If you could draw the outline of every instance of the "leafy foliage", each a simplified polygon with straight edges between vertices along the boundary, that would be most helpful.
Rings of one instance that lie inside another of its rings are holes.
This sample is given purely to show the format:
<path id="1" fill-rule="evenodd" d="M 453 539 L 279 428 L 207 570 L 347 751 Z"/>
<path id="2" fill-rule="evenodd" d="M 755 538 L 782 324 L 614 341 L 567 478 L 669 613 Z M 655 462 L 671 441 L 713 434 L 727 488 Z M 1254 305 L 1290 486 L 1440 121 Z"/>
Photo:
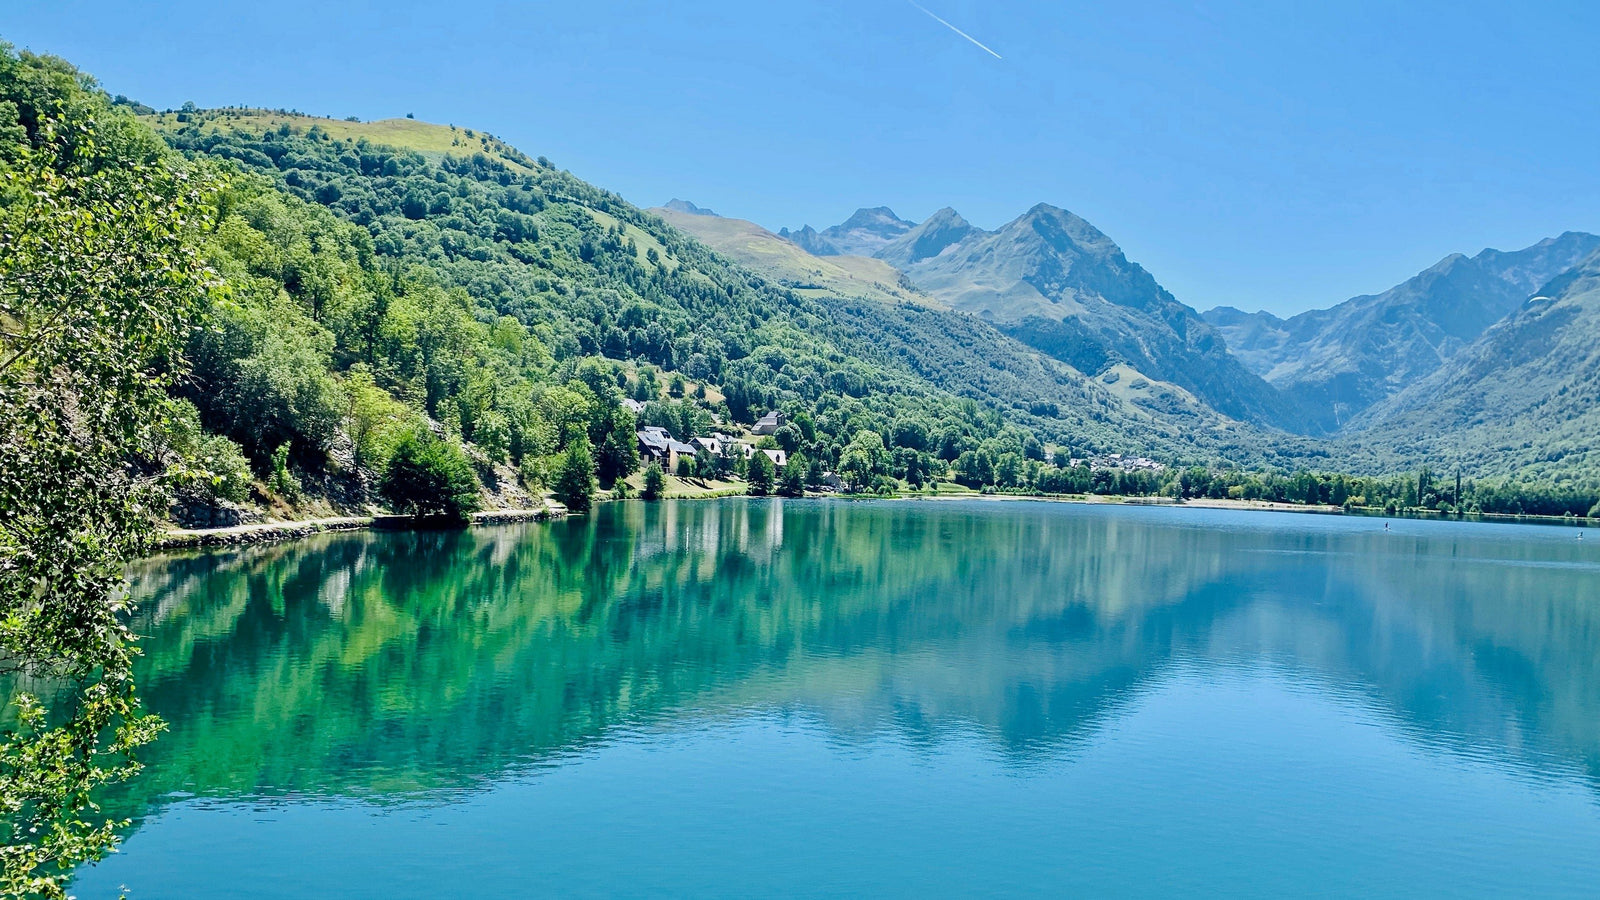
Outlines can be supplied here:
<path id="1" fill-rule="evenodd" d="M 771 493 L 774 485 L 775 467 L 770 457 L 765 452 L 757 451 L 751 455 L 748 466 L 746 479 L 748 483 L 748 492 L 755 496 L 764 496 Z"/>
<path id="2" fill-rule="evenodd" d="M 586 512 L 592 504 L 596 488 L 593 459 L 585 442 L 575 440 L 565 451 L 557 464 L 553 489 L 556 498 L 570 510 L 576 512 Z"/>
<path id="3" fill-rule="evenodd" d="M 135 641 L 124 620 L 123 565 L 150 545 L 153 511 L 164 505 L 161 455 L 170 405 L 165 389 L 182 365 L 178 352 L 210 279 L 195 249 L 195 234 L 208 225 L 209 185 L 190 171 L 155 158 L 127 117 L 96 101 L 67 67 L 0 48 L 0 129 L 7 130 L 0 203 L 0 658 L 13 678 L 6 683 L 9 723 L 0 738 L 0 893 L 61 897 L 66 872 L 74 865 L 97 858 L 114 846 L 117 822 L 100 814 L 91 792 L 138 770 L 133 752 L 161 729 L 159 721 L 140 713 L 130 673 Z"/>
<path id="4" fill-rule="evenodd" d="M 477 482 L 470 462 L 459 448 L 420 428 L 401 436 L 389 457 L 379 489 L 396 510 L 414 515 L 442 517 L 463 522 L 480 506 Z"/>
<path id="5" fill-rule="evenodd" d="M 644 469 L 643 480 L 643 487 L 640 495 L 643 500 L 652 501 L 661 499 L 665 492 L 666 483 L 665 474 L 658 464 L 652 463 Z"/>

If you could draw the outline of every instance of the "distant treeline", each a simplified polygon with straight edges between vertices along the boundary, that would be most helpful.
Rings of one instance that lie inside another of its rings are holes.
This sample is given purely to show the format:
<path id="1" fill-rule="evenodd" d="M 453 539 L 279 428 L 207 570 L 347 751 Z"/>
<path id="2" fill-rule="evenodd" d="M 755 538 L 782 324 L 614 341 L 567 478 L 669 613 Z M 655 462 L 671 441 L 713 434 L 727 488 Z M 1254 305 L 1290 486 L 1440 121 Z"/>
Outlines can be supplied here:
<path id="1" fill-rule="evenodd" d="M 1159 496 L 1180 499 L 1228 499 L 1355 508 L 1382 509 L 1392 513 L 1423 510 L 1449 514 L 1477 514 L 1600 517 L 1600 487 L 1468 479 L 1455 475 L 1442 477 L 1425 468 L 1418 472 L 1384 477 L 1364 477 L 1335 473 L 1253 473 L 1234 470 L 1214 471 L 1201 466 L 1153 471 L 1092 470 L 1087 464 L 1073 466 L 1039 466 L 1026 469 L 1027 479 L 995 487 L 1023 488 L 1049 494 L 1094 494 L 1112 496 Z"/>

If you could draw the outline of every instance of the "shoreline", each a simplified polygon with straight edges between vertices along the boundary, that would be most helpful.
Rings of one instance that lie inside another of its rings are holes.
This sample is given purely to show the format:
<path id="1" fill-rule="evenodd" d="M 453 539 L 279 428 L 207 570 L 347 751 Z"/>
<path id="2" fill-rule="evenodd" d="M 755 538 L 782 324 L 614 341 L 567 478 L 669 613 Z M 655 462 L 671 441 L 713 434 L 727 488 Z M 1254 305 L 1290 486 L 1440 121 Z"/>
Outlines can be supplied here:
<path id="1" fill-rule="evenodd" d="M 1600 521 L 1592 518 L 1488 513 L 1449 515 L 1436 512 L 1386 512 L 1380 509 L 1319 506 L 1261 501 L 1201 498 L 1179 501 L 1172 498 L 1089 495 L 1039 495 L 967 492 L 953 493 L 901 494 L 890 497 L 820 493 L 789 499 L 939 501 L 963 500 L 1034 501 L 1096 505 L 1149 506 L 1379 518 L 1600 528 Z M 488 510 L 475 513 L 466 524 L 458 526 L 412 516 L 389 514 L 335 517 L 279 522 L 267 522 L 213 529 L 175 529 L 164 532 L 155 542 L 152 554 L 177 550 L 279 543 L 325 533 L 366 530 L 424 530 L 445 527 L 476 527 L 524 521 L 545 521 L 570 516 L 565 508 L 555 503 L 541 508 Z M 705 493 L 664 497 L 660 502 L 693 502 L 751 496 L 714 491 Z M 597 499 L 596 503 L 625 502 L 611 499 Z M 771 496 L 750 499 L 785 499 Z"/>
<path id="2" fill-rule="evenodd" d="M 1471 523 L 1540 525 L 1600 529 L 1600 518 L 1552 516 L 1531 514 L 1481 513 L 1447 514 L 1431 510 L 1420 510 L 1388 512 L 1377 507 L 1342 507 L 1325 504 L 1315 505 L 1284 503 L 1269 501 L 1204 498 L 1181 500 L 1164 497 L 1097 495 L 1064 495 L 1005 493 L 983 494 L 972 492 L 961 494 L 903 495 L 895 499 L 924 500 L 982 499 L 987 500 L 1028 500 L 1096 505 L 1113 505 L 1181 508 L 1221 509 L 1252 512 L 1280 512 L 1310 515 L 1345 516 L 1366 518 L 1441 521 Z"/>
<path id="3" fill-rule="evenodd" d="M 478 511 L 465 523 L 444 523 L 422 517 L 392 514 L 333 517 L 292 521 L 256 523 L 212 529 L 174 529 L 165 531 L 154 543 L 153 553 L 181 550 L 279 543 L 327 533 L 369 530 L 425 530 L 443 527 L 475 527 L 521 521 L 541 521 L 564 517 L 569 513 L 562 507 L 554 505 L 533 509 L 506 509 Z"/>

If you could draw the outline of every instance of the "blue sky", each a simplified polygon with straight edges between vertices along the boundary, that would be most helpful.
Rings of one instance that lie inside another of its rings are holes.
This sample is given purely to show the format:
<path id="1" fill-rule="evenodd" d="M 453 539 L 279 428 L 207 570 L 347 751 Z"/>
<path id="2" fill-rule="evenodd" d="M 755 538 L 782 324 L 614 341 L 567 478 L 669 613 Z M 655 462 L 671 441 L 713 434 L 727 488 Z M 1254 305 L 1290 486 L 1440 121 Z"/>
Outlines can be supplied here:
<path id="1" fill-rule="evenodd" d="M 982 227 L 994 227 L 1044 200 L 1095 222 L 1182 300 L 1202 310 L 1219 303 L 1288 313 L 1387 288 L 1450 252 L 1516 248 L 1564 230 L 1600 230 L 1600 3 L 1375 3 L 921 0 L 922 5 L 1001 54 L 999 60 L 902 0 L 519 3 L 431 2 L 8 0 L 0 6 L 0 36 L 22 47 L 66 56 L 109 88 L 157 106 L 250 104 L 369 119 L 403 115 L 485 129 L 646 206 L 677 196 L 772 227 L 835 224 L 859 206 L 886 205 L 914 220 L 948 204 Z"/>

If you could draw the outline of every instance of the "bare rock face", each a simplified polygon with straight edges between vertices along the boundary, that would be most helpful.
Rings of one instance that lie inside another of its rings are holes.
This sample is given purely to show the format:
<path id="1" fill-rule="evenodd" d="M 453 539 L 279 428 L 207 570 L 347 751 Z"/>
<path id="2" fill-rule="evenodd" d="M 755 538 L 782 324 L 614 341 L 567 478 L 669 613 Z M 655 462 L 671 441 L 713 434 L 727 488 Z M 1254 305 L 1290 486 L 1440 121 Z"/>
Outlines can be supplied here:
<path id="1" fill-rule="evenodd" d="M 339 429 L 328 447 L 326 461 L 320 471 L 299 473 L 308 494 L 324 499 L 333 509 L 342 513 L 365 512 L 377 501 L 377 473 L 357 463 L 355 444 L 348 434 Z"/>
<path id="2" fill-rule="evenodd" d="M 189 530 L 225 528 L 261 522 L 263 517 L 256 511 L 227 501 L 201 497 L 189 497 L 175 501 L 170 511 L 173 521 L 181 527 Z"/>
<path id="3" fill-rule="evenodd" d="M 537 506 L 537 500 L 521 486 L 516 471 L 506 464 L 493 461 L 478 447 L 468 444 L 465 449 L 479 481 L 482 486 L 483 502 L 486 509 L 528 509 Z"/>

